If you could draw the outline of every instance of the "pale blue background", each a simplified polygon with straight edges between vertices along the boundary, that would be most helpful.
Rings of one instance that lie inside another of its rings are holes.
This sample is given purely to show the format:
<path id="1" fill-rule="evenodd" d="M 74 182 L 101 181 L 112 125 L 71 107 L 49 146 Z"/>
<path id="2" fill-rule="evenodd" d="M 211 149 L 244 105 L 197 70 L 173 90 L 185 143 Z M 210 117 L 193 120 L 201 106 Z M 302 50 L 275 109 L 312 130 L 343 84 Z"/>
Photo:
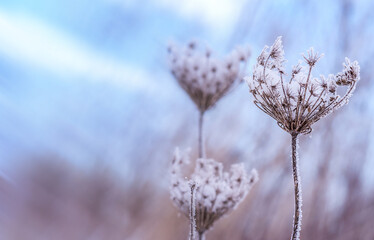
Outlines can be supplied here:
<path id="1" fill-rule="evenodd" d="M 265 44 L 271 44 L 278 35 L 283 36 L 288 68 L 301 58 L 301 54 L 311 46 L 326 54 L 316 69 L 315 75 L 339 72 L 345 56 L 358 60 L 362 69 L 362 81 L 349 106 L 339 112 L 338 120 L 342 135 L 336 137 L 349 146 L 363 142 L 365 151 L 353 147 L 352 152 L 358 151 L 359 155 L 345 156 L 353 161 L 357 158 L 366 159 L 367 169 L 373 169 L 373 86 L 372 82 L 374 57 L 374 3 L 370 1 L 282 1 L 208 0 L 194 1 L 150 0 L 146 1 L 96 0 L 67 0 L 63 1 L 31 0 L 0 1 L 0 167 L 4 175 L 15 166 L 33 163 L 34 158 L 42 156 L 56 156 L 83 167 L 90 167 L 100 164 L 113 167 L 124 176 L 131 178 L 155 176 L 161 176 L 175 146 L 195 147 L 196 112 L 191 102 L 179 88 L 168 72 L 166 58 L 166 46 L 171 39 L 184 43 L 195 38 L 209 43 L 218 55 L 222 55 L 238 44 L 250 44 L 253 54 L 249 67 Z M 248 94 L 247 87 L 243 84 L 210 113 L 208 131 L 210 148 L 230 146 L 231 155 L 250 164 L 261 158 L 270 159 L 281 142 L 288 141 L 288 136 L 279 129 L 274 122 L 254 107 Z M 270 142 L 260 156 L 253 148 L 253 128 L 272 132 L 265 142 Z M 315 144 L 305 149 L 304 158 L 314 158 L 322 128 L 318 126 L 312 137 Z M 235 126 L 230 126 L 228 131 L 220 131 L 223 122 L 236 117 Z M 352 130 L 344 135 L 347 128 Z"/>

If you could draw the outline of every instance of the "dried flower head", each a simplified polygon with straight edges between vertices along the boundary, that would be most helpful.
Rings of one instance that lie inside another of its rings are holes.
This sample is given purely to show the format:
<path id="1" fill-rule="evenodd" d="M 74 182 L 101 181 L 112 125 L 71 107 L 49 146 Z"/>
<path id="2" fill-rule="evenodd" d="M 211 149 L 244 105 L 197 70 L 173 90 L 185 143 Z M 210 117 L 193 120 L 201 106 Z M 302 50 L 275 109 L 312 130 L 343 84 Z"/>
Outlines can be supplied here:
<path id="1" fill-rule="evenodd" d="M 200 234 L 211 228 L 214 222 L 234 208 L 243 200 L 251 188 L 258 179 L 258 175 L 256 170 L 252 170 L 248 175 L 243 164 L 233 164 L 230 169 L 230 172 L 223 172 L 223 165 L 212 159 L 205 159 L 201 158 L 197 160 L 196 166 L 190 180 L 183 177 L 182 170 L 185 165 L 189 163 L 188 154 L 185 152 L 181 154 L 177 148 L 171 166 L 171 181 L 170 190 L 171 198 L 175 205 L 183 213 L 188 217 L 190 215 L 191 190 L 190 185 L 191 181 L 196 183 L 195 194 L 195 213 L 196 231 Z"/>
<path id="2" fill-rule="evenodd" d="M 192 42 L 183 47 L 172 44 L 168 47 L 169 59 L 171 71 L 173 75 L 177 80 L 180 85 L 187 93 L 197 106 L 200 111 L 203 112 L 214 106 L 217 101 L 229 91 L 237 80 L 241 78 L 240 74 L 241 64 L 246 62 L 250 54 L 249 48 L 238 47 L 223 59 L 214 58 L 212 55 L 212 51 L 208 48 L 204 50 L 198 48 L 199 46 L 196 42 Z"/>
<path id="3" fill-rule="evenodd" d="M 254 67 L 253 76 L 245 78 L 254 97 L 256 106 L 276 120 L 279 126 L 287 132 L 296 134 L 301 133 L 306 134 L 312 131 L 312 124 L 347 103 L 353 92 L 360 77 L 360 68 L 357 61 L 351 62 L 347 57 L 345 60 L 343 71 L 335 75 L 323 76 L 316 78 L 312 76 L 312 70 L 315 65 L 322 56 L 310 49 L 304 59 L 307 65 L 303 66 L 300 62 L 293 67 L 291 77 L 289 81 L 285 81 L 284 76 L 283 64 L 285 60 L 283 57 L 284 53 L 282 45 L 281 37 L 278 37 L 275 42 L 270 48 L 266 46 L 260 55 L 257 59 L 257 63 Z M 339 86 L 346 86 L 346 93 L 342 96 L 338 95 L 337 90 Z"/>

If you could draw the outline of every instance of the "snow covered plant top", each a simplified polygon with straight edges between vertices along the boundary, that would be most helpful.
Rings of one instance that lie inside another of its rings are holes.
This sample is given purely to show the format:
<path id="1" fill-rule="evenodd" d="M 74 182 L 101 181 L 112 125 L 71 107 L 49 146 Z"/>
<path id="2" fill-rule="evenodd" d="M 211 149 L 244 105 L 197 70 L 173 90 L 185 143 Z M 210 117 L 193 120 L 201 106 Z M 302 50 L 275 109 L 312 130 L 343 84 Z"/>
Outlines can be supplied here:
<path id="1" fill-rule="evenodd" d="M 301 60 L 297 65 L 293 67 L 289 80 L 286 80 L 283 66 L 284 60 L 284 53 L 281 38 L 279 36 L 271 47 L 266 46 L 260 55 L 257 59 L 257 63 L 254 68 L 252 77 L 245 77 L 250 90 L 254 97 L 256 106 L 275 119 L 280 127 L 291 134 L 296 134 L 300 133 L 307 134 L 312 131 L 311 125 L 323 117 L 347 103 L 353 92 L 360 77 L 360 68 L 357 61 L 351 62 L 347 57 L 343 66 L 343 71 L 335 75 L 330 74 L 326 77 L 321 75 L 318 79 L 312 76 L 312 70 L 315 65 L 322 55 L 314 52 L 313 47 L 309 50 L 307 56 L 303 56 L 307 66 L 303 66 Z M 342 96 L 337 95 L 337 87 L 346 86 L 347 88 L 346 93 Z"/>
<path id="2" fill-rule="evenodd" d="M 249 48 L 237 48 L 229 54 L 223 59 L 216 58 L 212 56 L 212 52 L 207 48 L 204 50 L 199 48 L 198 43 L 192 42 L 185 46 L 179 46 L 175 44 L 171 44 L 168 48 L 170 68 L 173 75 L 177 80 L 180 85 L 187 93 L 197 106 L 200 111 L 203 112 L 214 106 L 217 101 L 230 90 L 233 85 L 242 76 L 239 76 L 242 63 L 246 62 L 250 54 Z"/>
<path id="3" fill-rule="evenodd" d="M 215 221 L 232 209 L 234 209 L 245 197 L 251 188 L 258 179 L 258 175 L 256 170 L 252 170 L 250 174 L 247 173 L 243 164 L 235 164 L 231 165 L 230 172 L 223 172 L 223 165 L 212 159 L 198 159 L 195 169 L 190 179 L 183 177 L 182 168 L 189 163 L 188 152 L 181 153 L 176 149 L 170 170 L 171 174 L 171 181 L 170 190 L 171 198 L 176 206 L 188 217 L 189 215 L 191 196 L 190 182 L 196 183 L 195 200 L 195 211 L 196 229 L 199 234 L 203 233 L 211 227 Z"/>

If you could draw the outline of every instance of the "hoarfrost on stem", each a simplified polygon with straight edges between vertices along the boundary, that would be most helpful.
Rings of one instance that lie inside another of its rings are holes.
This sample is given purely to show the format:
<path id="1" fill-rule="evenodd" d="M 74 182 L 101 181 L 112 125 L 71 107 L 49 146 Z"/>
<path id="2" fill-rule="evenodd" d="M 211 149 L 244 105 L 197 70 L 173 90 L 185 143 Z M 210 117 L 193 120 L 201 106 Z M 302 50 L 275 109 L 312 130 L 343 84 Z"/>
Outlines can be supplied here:
<path id="1" fill-rule="evenodd" d="M 294 198 L 295 204 L 294 208 L 293 225 L 293 232 L 291 238 L 291 240 L 299 240 L 300 238 L 300 234 L 302 222 L 302 191 L 300 174 L 299 167 L 299 159 L 298 150 L 299 146 L 298 139 L 298 134 L 296 133 L 291 134 L 292 140 L 292 153 L 291 157 L 292 163 L 292 168 L 294 184 L 294 193 L 295 191 Z"/>
<path id="2" fill-rule="evenodd" d="M 196 181 L 195 183 L 192 179 L 189 183 L 190 189 L 190 207 L 189 209 L 190 213 L 189 219 L 190 217 L 190 240 L 195 240 L 196 238 L 196 206 L 195 202 L 196 196 Z"/>
<path id="3" fill-rule="evenodd" d="M 293 230 L 291 240 L 299 240 L 301 227 L 302 213 L 302 203 L 301 186 L 298 163 L 298 138 L 299 134 L 309 134 L 312 130 L 311 125 L 335 110 L 348 103 L 349 99 L 352 95 L 357 83 L 360 79 L 360 68 L 357 61 L 351 62 L 347 57 L 343 66 L 343 71 L 335 75 L 331 74 L 326 77 L 322 75 L 318 78 L 312 76 L 312 71 L 316 64 L 322 56 L 316 52 L 311 48 L 304 57 L 305 65 L 301 62 L 293 67 L 289 80 L 284 78 L 286 76 L 283 65 L 285 61 L 281 37 L 278 37 L 271 47 L 265 46 L 258 58 L 253 70 L 253 76 L 245 78 L 248 84 L 251 93 L 254 97 L 254 102 L 257 107 L 277 121 L 277 124 L 284 130 L 291 134 L 292 140 L 292 165 L 294 185 L 295 207 L 294 213 Z M 340 96 L 337 92 L 337 87 L 346 87 L 346 91 L 344 95 Z"/>

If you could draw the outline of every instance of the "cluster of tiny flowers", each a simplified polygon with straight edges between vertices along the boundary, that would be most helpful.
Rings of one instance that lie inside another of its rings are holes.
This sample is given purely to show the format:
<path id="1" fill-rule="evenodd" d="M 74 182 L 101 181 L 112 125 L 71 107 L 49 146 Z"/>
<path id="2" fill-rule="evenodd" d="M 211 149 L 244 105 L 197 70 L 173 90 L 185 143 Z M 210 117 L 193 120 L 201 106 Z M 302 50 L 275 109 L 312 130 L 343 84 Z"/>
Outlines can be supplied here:
<path id="1" fill-rule="evenodd" d="M 212 159 L 198 159 L 195 169 L 190 179 L 184 178 L 182 171 L 183 167 L 190 162 L 188 156 L 187 152 L 181 153 L 176 149 L 171 166 L 171 183 L 170 190 L 171 198 L 178 209 L 188 217 L 190 208 L 191 196 L 191 181 L 196 184 L 195 195 L 195 209 L 196 231 L 202 234 L 211 227 L 215 221 L 234 208 L 243 200 L 251 188 L 258 179 L 258 175 L 256 170 L 252 170 L 248 175 L 243 164 L 233 164 L 230 169 L 230 172 L 223 172 L 223 165 Z"/>
<path id="2" fill-rule="evenodd" d="M 183 47 L 172 44 L 168 47 L 170 69 L 173 75 L 177 80 L 180 85 L 187 93 L 197 106 L 200 111 L 203 112 L 214 106 L 217 101 L 229 91 L 237 80 L 242 78 L 241 74 L 241 70 L 245 64 L 250 54 L 249 48 L 238 48 L 233 51 L 223 59 L 214 58 L 211 51 L 208 48 L 204 50 L 198 48 L 197 43 L 193 42 Z"/>
<path id="3" fill-rule="evenodd" d="M 266 46 L 258 58 L 253 70 L 253 76 L 245 78 L 254 97 L 256 106 L 276 120 L 280 127 L 291 134 L 300 133 L 306 134 L 311 132 L 311 125 L 323 117 L 347 103 L 353 92 L 360 77 L 360 68 L 357 61 L 351 62 L 347 57 L 345 60 L 343 71 L 335 75 L 330 74 L 326 77 L 321 75 L 318 79 L 312 76 L 312 70 L 315 65 L 322 56 L 317 53 L 311 48 L 308 53 L 304 58 L 306 65 L 305 67 L 300 60 L 293 68 L 289 80 L 284 79 L 285 75 L 283 64 L 285 61 L 281 37 L 278 37 L 275 42 L 271 47 Z M 338 95 L 337 90 L 339 86 L 346 86 L 346 93 L 342 96 Z"/>

